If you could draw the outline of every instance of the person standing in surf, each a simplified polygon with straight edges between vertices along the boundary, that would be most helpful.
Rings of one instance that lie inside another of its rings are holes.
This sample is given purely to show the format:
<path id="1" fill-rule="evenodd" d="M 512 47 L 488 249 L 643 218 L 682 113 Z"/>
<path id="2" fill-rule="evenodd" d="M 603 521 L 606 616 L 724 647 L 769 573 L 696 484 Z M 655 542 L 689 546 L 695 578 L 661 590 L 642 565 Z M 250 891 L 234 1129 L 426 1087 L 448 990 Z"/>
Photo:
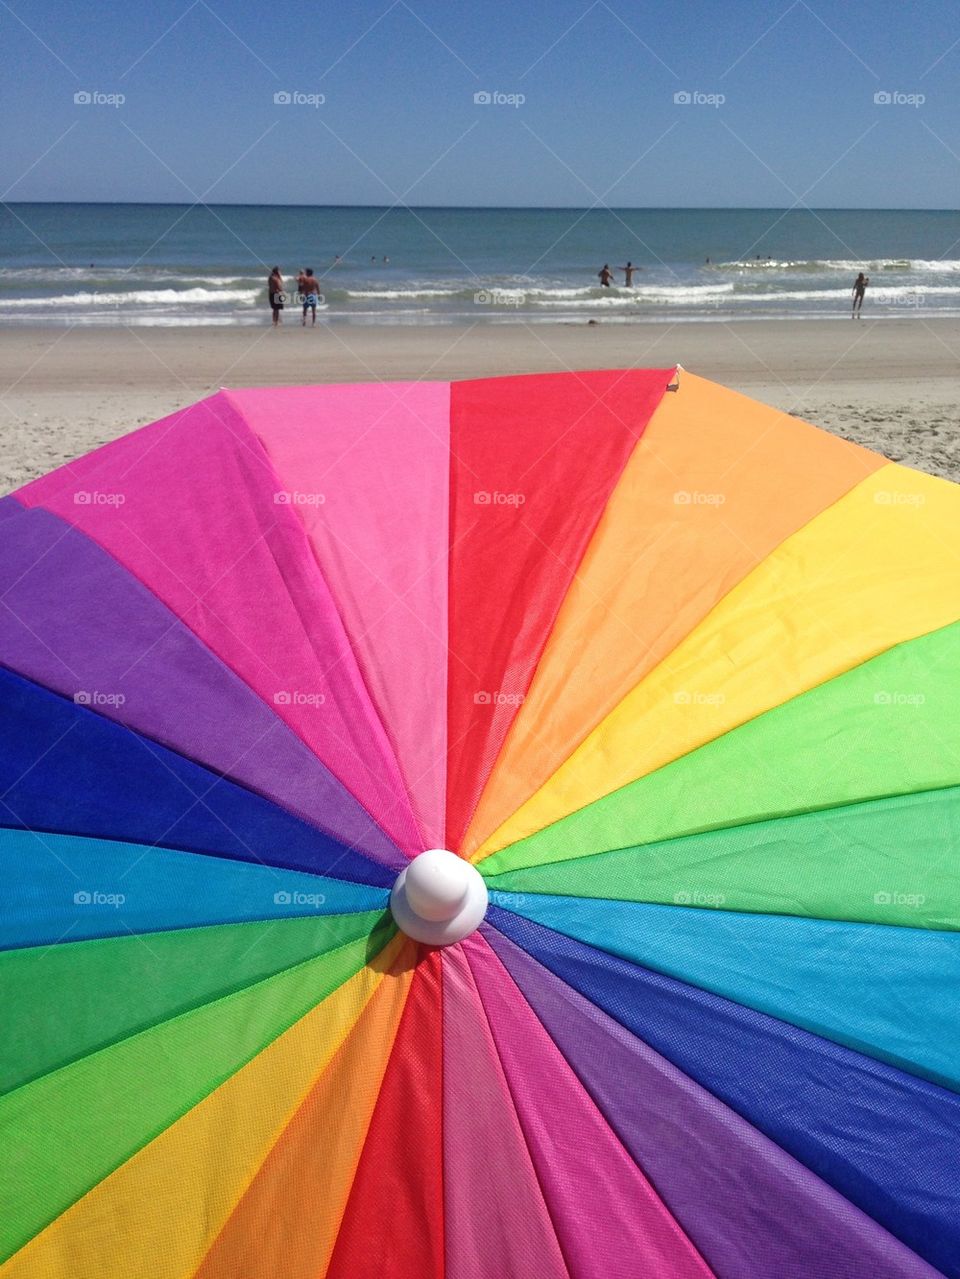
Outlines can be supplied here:
<path id="1" fill-rule="evenodd" d="M 861 311 L 864 298 L 865 290 L 869 283 L 869 277 L 867 277 L 860 271 L 854 283 L 853 291 L 852 318 L 861 318 Z"/>
<path id="2" fill-rule="evenodd" d="M 602 287 L 610 287 L 613 280 L 613 274 L 608 264 L 605 264 L 598 274 Z"/>
<path id="3" fill-rule="evenodd" d="M 320 284 L 314 275 L 312 267 L 306 267 L 303 273 L 299 278 L 298 283 L 302 298 L 302 325 L 306 326 L 308 308 L 312 313 L 311 325 L 315 327 L 317 306 L 320 299 Z"/>
<path id="4" fill-rule="evenodd" d="M 626 265 L 618 269 L 623 271 L 625 275 L 625 287 L 629 288 L 633 288 L 633 277 L 638 268 L 633 265 L 632 261 L 628 261 Z"/>
<path id="5" fill-rule="evenodd" d="M 272 312 L 272 322 L 274 327 L 278 326 L 282 321 L 281 313 L 284 307 L 283 278 L 279 266 L 274 266 L 270 274 L 268 282 L 268 297 Z"/>

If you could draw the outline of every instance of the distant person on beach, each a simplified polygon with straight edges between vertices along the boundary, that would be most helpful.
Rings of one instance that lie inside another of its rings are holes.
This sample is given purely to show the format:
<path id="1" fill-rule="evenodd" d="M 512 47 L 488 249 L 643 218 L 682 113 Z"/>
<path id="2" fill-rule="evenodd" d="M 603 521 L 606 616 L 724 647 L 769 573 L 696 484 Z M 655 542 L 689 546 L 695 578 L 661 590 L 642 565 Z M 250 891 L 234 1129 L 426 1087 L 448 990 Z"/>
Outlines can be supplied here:
<path id="1" fill-rule="evenodd" d="M 633 276 L 638 269 L 633 264 L 629 260 L 625 267 L 617 268 L 625 273 L 625 287 L 629 288 L 633 288 Z"/>
<path id="2" fill-rule="evenodd" d="M 300 276 L 298 282 L 303 302 L 302 319 L 302 325 L 306 326 L 308 308 L 312 313 L 311 325 L 316 325 L 316 309 L 319 301 L 320 289 L 319 283 L 314 274 L 312 267 L 306 267 L 303 275 Z"/>
<path id="3" fill-rule="evenodd" d="M 279 266 L 274 266 L 270 274 L 268 282 L 268 297 L 272 312 L 272 323 L 276 328 L 282 321 L 281 313 L 284 307 L 283 279 Z"/>
<path id="4" fill-rule="evenodd" d="M 869 277 L 867 277 L 860 271 L 854 283 L 853 291 L 852 318 L 861 318 L 861 311 L 866 287 L 869 285 Z"/>
<path id="5" fill-rule="evenodd" d="M 602 287 L 610 287 L 613 280 L 613 274 L 608 264 L 605 264 L 598 274 Z"/>

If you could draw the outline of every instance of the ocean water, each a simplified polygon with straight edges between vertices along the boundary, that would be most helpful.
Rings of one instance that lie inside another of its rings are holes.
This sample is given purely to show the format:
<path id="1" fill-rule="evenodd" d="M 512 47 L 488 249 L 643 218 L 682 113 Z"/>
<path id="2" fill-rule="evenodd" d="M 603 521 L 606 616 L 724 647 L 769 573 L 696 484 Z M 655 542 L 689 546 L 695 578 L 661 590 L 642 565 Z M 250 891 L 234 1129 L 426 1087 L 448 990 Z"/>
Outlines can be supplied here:
<path id="1" fill-rule="evenodd" d="M 266 281 L 270 266 L 279 265 L 290 287 L 285 319 L 298 320 L 295 277 L 300 267 L 313 266 L 324 290 L 317 323 L 616 322 L 825 317 L 849 314 L 852 280 L 861 269 L 871 277 L 863 314 L 876 318 L 960 314 L 960 213 L 951 211 L 646 209 L 642 210 L 357 208 L 282 206 L 51 204 L 0 205 L 0 325 L 162 325 L 263 324 L 269 320 Z M 601 288 L 596 274 L 605 261 L 618 268 L 630 260 L 639 268 L 632 287 Z"/>

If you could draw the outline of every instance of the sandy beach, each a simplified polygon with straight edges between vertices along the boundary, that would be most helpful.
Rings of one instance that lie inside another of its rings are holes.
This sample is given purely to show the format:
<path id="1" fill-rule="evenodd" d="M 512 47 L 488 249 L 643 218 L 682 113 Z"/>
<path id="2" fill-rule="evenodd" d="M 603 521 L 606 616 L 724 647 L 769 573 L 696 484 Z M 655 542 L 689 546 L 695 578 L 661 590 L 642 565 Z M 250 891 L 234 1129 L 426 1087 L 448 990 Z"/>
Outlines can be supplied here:
<path id="1" fill-rule="evenodd" d="M 347 381 L 466 378 L 523 372 L 680 365 L 922 470 L 960 481 L 960 319 L 866 319 L 855 323 L 848 320 L 657 324 L 598 324 L 431 326 L 319 326 L 313 331 L 292 323 L 277 332 L 265 327 L 7 329 L 0 343 L 0 399 L 3 441 L 0 489 L 5 492 L 115 437 L 207 395 L 219 387 Z"/>

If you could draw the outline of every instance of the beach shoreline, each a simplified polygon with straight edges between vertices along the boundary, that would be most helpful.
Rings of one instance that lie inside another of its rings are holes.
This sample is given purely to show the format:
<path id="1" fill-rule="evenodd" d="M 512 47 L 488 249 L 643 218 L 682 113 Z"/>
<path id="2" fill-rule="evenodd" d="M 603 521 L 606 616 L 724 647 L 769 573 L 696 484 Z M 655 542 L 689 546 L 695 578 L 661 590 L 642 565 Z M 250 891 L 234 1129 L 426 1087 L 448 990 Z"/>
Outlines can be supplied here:
<path id="1" fill-rule="evenodd" d="M 605 323 L 324 326 L 303 330 L 292 312 L 281 330 L 232 326 L 189 328 L 98 327 L 5 329 L 0 342 L 0 400 L 3 440 L 0 491 L 5 492 L 109 440 L 210 394 L 220 387 L 384 380 L 444 380 L 535 372 L 627 367 L 672 367 L 675 363 L 922 470 L 960 481 L 960 319 L 942 317 L 871 320 L 838 319 L 799 323 L 794 320 L 612 324 Z"/>
<path id="2" fill-rule="evenodd" d="M 318 310 L 325 322 L 354 325 L 577 323 L 594 317 L 607 323 L 842 318 L 849 314 L 855 279 L 867 276 L 866 305 L 873 316 L 960 318 L 960 257 L 956 257 L 957 219 L 949 210 L 625 208 L 541 209 L 170 205 L 0 204 L 0 329 L 25 325 L 257 326 L 270 294 L 282 293 L 288 319 L 299 311 L 297 278 L 309 267 L 317 278 Z M 275 265 L 282 278 L 279 288 L 267 286 Z"/>

